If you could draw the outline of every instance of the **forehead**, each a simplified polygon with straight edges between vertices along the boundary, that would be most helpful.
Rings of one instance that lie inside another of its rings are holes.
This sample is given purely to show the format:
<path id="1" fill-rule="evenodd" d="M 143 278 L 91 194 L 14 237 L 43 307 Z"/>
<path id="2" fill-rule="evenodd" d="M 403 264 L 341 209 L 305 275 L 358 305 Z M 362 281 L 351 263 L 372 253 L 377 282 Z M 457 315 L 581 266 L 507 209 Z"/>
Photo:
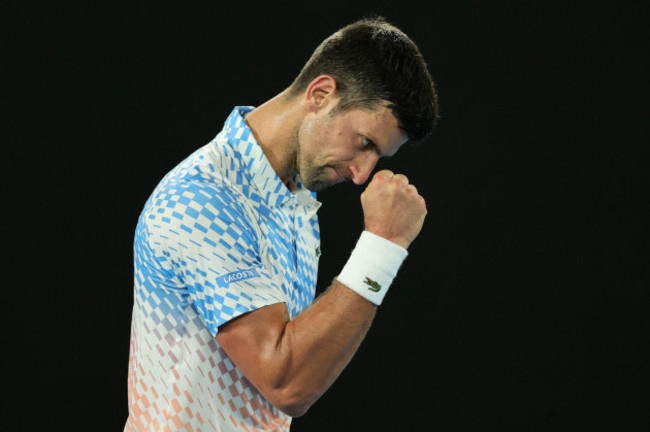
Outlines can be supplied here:
<path id="1" fill-rule="evenodd" d="M 350 128 L 352 132 L 367 138 L 374 142 L 380 149 L 383 156 L 393 156 L 408 139 L 407 135 L 399 126 L 398 122 L 391 109 L 382 104 L 378 104 L 372 108 L 353 108 L 345 111 L 338 114 L 343 127 Z"/>

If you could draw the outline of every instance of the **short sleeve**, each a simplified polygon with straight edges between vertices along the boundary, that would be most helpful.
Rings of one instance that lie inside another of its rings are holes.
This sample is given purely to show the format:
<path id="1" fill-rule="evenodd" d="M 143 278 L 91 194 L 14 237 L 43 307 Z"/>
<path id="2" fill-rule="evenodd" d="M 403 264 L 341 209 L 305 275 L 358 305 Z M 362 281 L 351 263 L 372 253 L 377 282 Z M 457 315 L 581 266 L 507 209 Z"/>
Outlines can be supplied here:
<path id="1" fill-rule="evenodd" d="M 282 288 L 266 269 L 260 256 L 260 238 L 250 211 L 242 196 L 226 187 L 196 182 L 169 183 L 152 196 L 145 210 L 144 219 L 149 245 L 159 260 L 164 260 L 177 279 L 183 282 L 178 289 L 186 289 L 189 301 L 205 322 L 212 335 L 216 336 L 219 326 L 242 314 L 270 304 L 286 301 Z"/>

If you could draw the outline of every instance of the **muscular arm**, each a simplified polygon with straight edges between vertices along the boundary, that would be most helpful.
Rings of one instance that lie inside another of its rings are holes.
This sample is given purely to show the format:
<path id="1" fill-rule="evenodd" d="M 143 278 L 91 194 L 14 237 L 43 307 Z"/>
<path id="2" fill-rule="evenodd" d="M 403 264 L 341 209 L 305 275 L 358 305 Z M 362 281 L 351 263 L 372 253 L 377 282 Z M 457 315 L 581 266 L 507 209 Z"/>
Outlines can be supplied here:
<path id="1" fill-rule="evenodd" d="M 220 327 L 217 339 L 231 359 L 248 379 L 270 403 L 292 416 L 301 416 L 328 389 L 354 355 L 367 332 L 378 307 L 335 280 L 328 290 L 312 305 L 294 320 L 290 320 L 286 304 L 278 303 L 255 310 L 233 320 Z M 426 214 L 426 207 L 423 199 L 404 175 L 394 175 L 389 171 L 378 172 L 361 196 L 366 229 L 407 248 L 420 231 Z"/>
<path id="2" fill-rule="evenodd" d="M 244 315 L 222 326 L 217 336 L 218 341 L 233 361 L 269 402 L 291 416 L 300 416 L 329 388 L 353 356 L 368 330 L 375 315 L 377 307 L 340 283 L 334 281 L 331 287 L 311 306 L 303 313 L 290 322 L 285 302 L 270 305 Z"/>

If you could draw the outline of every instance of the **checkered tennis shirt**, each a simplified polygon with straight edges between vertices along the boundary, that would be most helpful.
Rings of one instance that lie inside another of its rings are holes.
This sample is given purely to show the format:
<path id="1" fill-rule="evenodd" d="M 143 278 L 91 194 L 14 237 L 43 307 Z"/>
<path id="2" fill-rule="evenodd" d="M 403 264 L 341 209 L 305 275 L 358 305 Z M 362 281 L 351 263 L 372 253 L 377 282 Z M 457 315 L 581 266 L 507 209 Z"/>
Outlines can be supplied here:
<path id="1" fill-rule="evenodd" d="M 215 139 L 195 152 L 165 176 L 146 203 L 138 221 L 134 242 L 134 303 L 132 321 L 128 383 L 129 416 L 124 431 L 288 431 L 292 419 L 270 404 L 235 366 L 215 338 L 221 325 L 242 314 L 278 302 L 286 303 L 292 320 L 314 300 L 320 244 L 319 224 L 316 214 L 320 204 L 296 177 L 297 191 L 291 192 L 275 173 L 244 120 L 251 107 L 236 107 Z"/>

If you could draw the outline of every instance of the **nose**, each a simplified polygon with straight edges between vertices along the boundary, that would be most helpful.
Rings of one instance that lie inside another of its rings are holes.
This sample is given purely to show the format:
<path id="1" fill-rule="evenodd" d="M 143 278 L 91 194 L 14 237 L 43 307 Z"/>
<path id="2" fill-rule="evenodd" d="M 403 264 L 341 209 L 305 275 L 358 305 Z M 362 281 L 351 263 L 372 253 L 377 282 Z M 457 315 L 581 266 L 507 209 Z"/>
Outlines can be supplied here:
<path id="1" fill-rule="evenodd" d="M 378 156 L 373 152 L 361 152 L 349 166 L 349 169 L 352 175 L 352 180 L 356 185 L 360 185 L 366 182 L 378 162 Z"/>

